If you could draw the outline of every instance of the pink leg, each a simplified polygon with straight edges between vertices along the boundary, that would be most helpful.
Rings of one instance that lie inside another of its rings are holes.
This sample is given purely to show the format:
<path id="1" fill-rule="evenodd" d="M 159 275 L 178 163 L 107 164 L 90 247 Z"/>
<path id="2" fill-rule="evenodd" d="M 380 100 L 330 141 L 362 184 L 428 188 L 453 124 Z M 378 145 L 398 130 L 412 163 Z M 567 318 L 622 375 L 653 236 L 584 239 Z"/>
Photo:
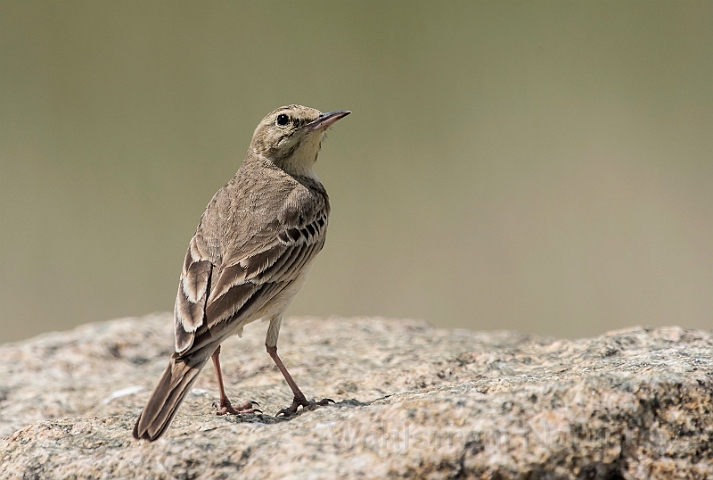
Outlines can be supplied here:
<path id="1" fill-rule="evenodd" d="M 301 406 L 305 409 L 310 409 L 319 406 L 324 406 L 330 403 L 334 403 L 334 401 L 330 399 L 324 399 L 319 402 L 311 401 L 307 400 L 304 394 L 303 394 L 277 354 L 277 346 L 266 346 L 267 351 L 275 363 L 290 387 L 294 396 L 292 404 L 288 407 L 280 410 L 277 415 L 281 415 L 290 416 L 295 414 L 299 406 Z"/>
<path id="2" fill-rule="evenodd" d="M 216 413 L 218 415 L 232 414 L 234 415 L 261 412 L 253 408 L 253 402 L 247 402 L 233 407 L 225 392 L 219 358 L 221 348 L 219 345 L 212 356 L 212 360 L 215 370 L 220 392 L 220 398 L 219 403 L 217 406 L 218 409 Z"/>

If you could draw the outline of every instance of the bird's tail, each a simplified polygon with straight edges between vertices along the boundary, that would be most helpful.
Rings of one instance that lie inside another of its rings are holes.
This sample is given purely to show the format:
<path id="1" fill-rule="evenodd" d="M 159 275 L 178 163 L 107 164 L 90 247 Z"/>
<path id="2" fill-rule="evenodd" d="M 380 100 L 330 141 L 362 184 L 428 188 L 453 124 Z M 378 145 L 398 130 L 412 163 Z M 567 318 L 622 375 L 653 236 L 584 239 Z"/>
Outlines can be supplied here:
<path id="1" fill-rule="evenodd" d="M 138 418 L 133 430 L 133 436 L 137 439 L 145 439 L 151 441 L 158 439 L 166 430 L 176 414 L 178 409 L 209 357 L 190 355 L 186 357 L 178 357 L 174 354 L 151 395 L 146 406 Z"/>

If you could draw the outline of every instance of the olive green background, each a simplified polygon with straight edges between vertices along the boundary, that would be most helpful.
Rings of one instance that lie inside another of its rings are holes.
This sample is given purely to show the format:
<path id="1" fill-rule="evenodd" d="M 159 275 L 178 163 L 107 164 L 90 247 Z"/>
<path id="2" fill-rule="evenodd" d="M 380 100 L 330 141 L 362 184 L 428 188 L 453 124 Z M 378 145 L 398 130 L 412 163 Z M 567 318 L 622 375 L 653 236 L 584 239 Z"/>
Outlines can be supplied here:
<path id="1" fill-rule="evenodd" d="M 331 196 L 333 207 L 327 244 L 289 314 L 368 315 L 424 318 L 439 326 L 515 330 L 572 337 L 638 324 L 713 328 L 713 2 L 204 2 L 86 1 L 28 2 L 1 0 L 0 5 L 0 343 L 89 322 L 172 309 L 183 255 L 206 203 L 237 169 L 258 121 L 275 107 L 296 102 L 323 110 L 350 109 L 354 113 L 334 126 L 315 167 Z"/>

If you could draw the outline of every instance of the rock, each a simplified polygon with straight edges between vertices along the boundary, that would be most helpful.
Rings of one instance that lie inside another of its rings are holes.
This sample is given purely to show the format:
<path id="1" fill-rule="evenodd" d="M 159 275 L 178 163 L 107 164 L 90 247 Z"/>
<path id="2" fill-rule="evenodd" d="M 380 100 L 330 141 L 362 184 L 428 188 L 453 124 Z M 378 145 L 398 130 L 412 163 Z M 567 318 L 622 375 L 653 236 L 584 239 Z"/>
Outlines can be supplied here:
<path id="1" fill-rule="evenodd" d="M 0 346 L 0 478 L 230 478 L 380 478 L 384 477 L 533 479 L 540 478 L 679 478 L 694 479 L 713 478 L 713 333 L 675 327 L 652 329 L 638 327 L 611 332 L 593 339 L 559 340 L 515 333 L 436 329 L 421 321 L 368 318 L 290 318 L 283 324 L 279 353 L 308 397 L 333 398 L 337 404 L 308 411 L 286 420 L 273 415 L 291 401 L 290 391 L 263 348 L 266 324 L 249 325 L 242 339 L 232 338 L 224 344 L 222 358 L 229 394 L 234 401 L 256 400 L 265 414 L 216 418 L 211 404 L 217 397 L 217 384 L 209 364 L 163 439 L 148 444 L 131 438 L 131 427 L 169 358 L 172 347 L 172 316 L 165 314 L 86 325 L 69 332 L 46 334 L 24 342 Z"/>

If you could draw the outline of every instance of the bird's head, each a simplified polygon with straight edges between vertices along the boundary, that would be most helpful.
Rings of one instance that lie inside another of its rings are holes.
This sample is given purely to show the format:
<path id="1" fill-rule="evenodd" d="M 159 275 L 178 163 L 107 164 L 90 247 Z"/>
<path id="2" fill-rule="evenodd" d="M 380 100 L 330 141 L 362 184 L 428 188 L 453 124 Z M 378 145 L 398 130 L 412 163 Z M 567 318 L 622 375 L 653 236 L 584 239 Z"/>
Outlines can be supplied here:
<path id="1" fill-rule="evenodd" d="M 267 159 L 290 174 L 305 175 L 313 175 L 312 168 L 317 159 L 325 131 L 338 120 L 351 113 L 345 110 L 323 113 L 315 109 L 299 105 L 290 105 L 276 109 L 265 117 L 259 124 L 254 132 L 250 147 L 253 153 Z"/>

